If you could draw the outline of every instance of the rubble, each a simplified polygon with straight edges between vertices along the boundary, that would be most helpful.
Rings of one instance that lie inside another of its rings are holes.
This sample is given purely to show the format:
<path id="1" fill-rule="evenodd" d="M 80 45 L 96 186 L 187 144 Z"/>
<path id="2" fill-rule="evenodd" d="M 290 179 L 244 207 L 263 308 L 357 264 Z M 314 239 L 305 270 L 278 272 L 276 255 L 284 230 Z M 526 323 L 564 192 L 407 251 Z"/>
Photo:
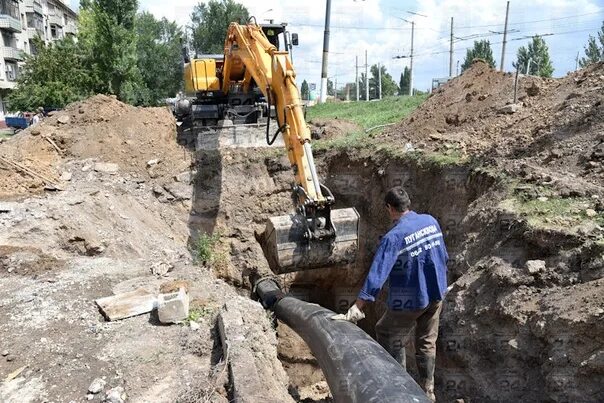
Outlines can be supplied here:
<path id="1" fill-rule="evenodd" d="M 88 388 L 88 392 L 92 394 L 97 394 L 101 392 L 104 388 L 106 384 L 105 380 L 101 378 L 97 378 L 92 381 L 92 382 Z"/>

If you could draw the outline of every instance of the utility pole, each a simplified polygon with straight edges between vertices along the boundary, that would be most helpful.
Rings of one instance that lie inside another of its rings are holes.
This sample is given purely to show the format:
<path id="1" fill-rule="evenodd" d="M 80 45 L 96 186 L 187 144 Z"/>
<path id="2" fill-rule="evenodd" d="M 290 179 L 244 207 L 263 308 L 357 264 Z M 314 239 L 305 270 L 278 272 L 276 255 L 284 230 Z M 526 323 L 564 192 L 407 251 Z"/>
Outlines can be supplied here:
<path id="1" fill-rule="evenodd" d="M 526 72 L 525 70 L 525 75 L 529 75 L 530 71 L 531 64 L 532 62 L 532 58 L 529 58 L 529 59 L 527 63 Z"/>
<path id="2" fill-rule="evenodd" d="M 328 64 L 329 42 L 330 13 L 331 7 L 331 0 L 326 0 L 326 5 L 325 26 L 323 46 L 323 55 L 322 64 L 320 98 L 319 102 L 322 103 L 326 102 L 327 94 L 327 78 Z"/>
<path id="3" fill-rule="evenodd" d="M 356 70 L 356 100 L 357 102 L 360 100 L 359 87 L 359 80 L 358 67 L 359 69 L 358 60 L 358 56 L 356 56 L 356 60 L 355 64 Z"/>
<path id="4" fill-rule="evenodd" d="M 450 52 L 449 69 L 449 77 L 452 77 L 453 73 L 453 38 L 454 40 L 453 31 L 453 22 L 454 20 L 452 16 L 451 18 L 450 31 L 450 49 L 449 54 Z"/>
<path id="5" fill-rule="evenodd" d="M 413 62 L 414 42 L 414 21 L 411 21 L 412 26 L 411 35 L 411 41 L 410 62 L 410 76 L 409 95 L 412 96 L 413 94 Z"/>
<path id="6" fill-rule="evenodd" d="M 366 91 L 366 101 L 369 101 L 369 88 L 368 69 L 368 62 L 367 49 L 365 52 L 365 67 Z"/>
<path id="7" fill-rule="evenodd" d="M 507 39 L 508 23 L 509 11 L 509 7 L 510 3 L 511 2 L 507 1 L 506 11 L 505 22 L 503 37 L 502 54 L 501 56 L 500 71 L 503 71 L 504 69 L 505 54 Z"/>
<path id="8" fill-rule="evenodd" d="M 575 71 L 579 70 L 578 69 L 579 61 L 579 52 L 577 52 L 577 55 L 575 60 L 576 62 Z"/>
<path id="9" fill-rule="evenodd" d="M 379 87 L 378 99 L 382 100 L 382 89 L 381 70 L 381 63 L 378 63 L 378 89 Z"/>

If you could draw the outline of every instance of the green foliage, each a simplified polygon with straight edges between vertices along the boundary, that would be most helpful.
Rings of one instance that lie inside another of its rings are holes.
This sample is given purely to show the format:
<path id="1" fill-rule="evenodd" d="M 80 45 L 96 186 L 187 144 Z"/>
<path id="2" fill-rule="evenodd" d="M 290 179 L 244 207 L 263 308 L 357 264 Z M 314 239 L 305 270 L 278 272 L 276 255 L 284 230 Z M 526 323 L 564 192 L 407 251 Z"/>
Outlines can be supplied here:
<path id="1" fill-rule="evenodd" d="M 41 106 L 50 107 L 62 107 L 67 104 L 84 98 L 91 95 L 91 89 L 94 84 L 94 76 L 89 73 L 89 65 L 86 52 L 71 39 L 67 38 L 56 42 L 52 45 L 46 45 L 39 39 L 35 39 L 34 44 L 38 50 L 36 55 L 26 57 L 26 61 L 17 82 L 17 89 L 11 92 L 7 98 L 12 111 L 32 111 Z"/>
<path id="2" fill-rule="evenodd" d="M 94 25 L 93 40 L 90 45 L 99 80 L 97 92 L 113 94 L 117 95 L 119 99 L 136 103 L 140 98 L 140 74 L 137 70 L 136 38 L 135 25 L 136 13 L 138 5 L 138 0 L 92 0 L 90 7 L 92 11 L 92 20 Z"/>
<path id="3" fill-rule="evenodd" d="M 301 85 L 301 90 L 300 88 L 302 100 L 309 100 L 310 98 L 310 91 L 309 86 L 306 80 L 304 80 Z"/>
<path id="4" fill-rule="evenodd" d="M 318 104 L 309 108 L 307 115 L 309 119 L 323 118 L 324 119 L 342 119 L 350 121 L 360 126 L 362 130 L 351 133 L 344 137 L 338 138 L 331 140 L 320 140 L 314 143 L 316 149 L 357 147 L 365 145 L 368 140 L 376 132 L 365 133 L 366 129 L 379 125 L 398 122 L 408 115 L 426 100 L 426 96 L 419 96 L 409 97 L 405 96 L 403 97 L 391 97 L 383 99 L 379 101 L 367 102 L 331 103 Z"/>
<path id="5" fill-rule="evenodd" d="M 231 0 L 210 0 L 209 2 L 196 5 L 191 15 L 192 27 L 193 31 L 192 36 L 192 48 L 199 54 L 210 54 L 223 53 L 226 33 L 231 22 L 238 22 L 242 23 L 246 22 L 249 17 L 249 13 L 246 7 Z"/>
<path id="6" fill-rule="evenodd" d="M 9 96 L 11 110 L 33 110 L 40 106 L 61 108 L 69 103 L 97 93 L 116 94 L 122 101 L 137 105 L 159 105 L 163 99 L 174 95 L 180 90 L 182 83 L 182 64 L 181 53 L 182 31 L 175 23 L 163 19 L 158 21 L 149 13 L 136 14 L 137 0 L 89 0 L 81 2 L 77 42 L 65 39 L 46 46 L 41 42 L 37 42 L 38 54 L 27 58 L 16 89 Z"/>
<path id="7" fill-rule="evenodd" d="M 527 198 L 522 195 L 516 195 L 512 198 L 502 201 L 501 206 L 511 211 L 517 212 L 522 216 L 527 219 L 528 223 L 534 226 L 550 228 L 563 228 L 572 231 L 577 226 L 589 220 L 595 221 L 599 225 L 604 225 L 604 216 L 600 215 L 591 218 L 586 216 L 586 209 L 593 208 L 594 200 L 587 198 L 563 198 L 555 195 L 541 199 L 531 198 Z"/>
<path id="8" fill-rule="evenodd" d="M 215 254 L 216 244 L 220 239 L 220 235 L 216 233 L 212 235 L 205 233 L 200 235 L 196 243 L 196 254 L 198 259 L 202 262 L 211 262 Z"/>
<path id="9" fill-rule="evenodd" d="M 492 50 L 489 40 L 481 40 L 479 41 L 475 41 L 472 49 L 468 49 L 463 63 L 461 67 L 462 71 L 464 71 L 469 68 L 475 59 L 481 59 L 488 63 L 491 67 L 495 68 L 495 61 Z"/>
<path id="10" fill-rule="evenodd" d="M 396 94 L 399 89 L 396 83 L 391 76 L 387 71 L 385 65 L 380 65 L 381 74 L 382 94 L 382 98 L 392 96 Z M 372 76 L 370 79 L 370 89 L 373 88 L 373 92 L 374 98 L 379 98 L 379 84 L 380 78 L 379 76 L 378 65 L 371 65 L 370 71 Z M 372 95 L 370 90 L 370 96 Z"/>
<path id="11" fill-rule="evenodd" d="M 539 35 L 535 35 L 527 47 L 521 46 L 517 52 L 517 61 L 513 64 L 514 68 L 519 68 L 521 73 L 526 73 L 529 61 L 530 60 L 529 74 L 544 77 L 551 77 L 554 70 L 549 54 L 549 50 L 547 45 L 543 39 Z"/>
<path id="12" fill-rule="evenodd" d="M 405 66 L 400 78 L 399 85 L 400 90 L 399 94 L 402 95 L 408 95 L 409 93 L 410 81 L 411 77 L 410 70 L 408 66 Z"/>
<path id="13" fill-rule="evenodd" d="M 311 120 L 316 118 L 339 119 L 349 120 L 366 129 L 377 125 L 398 122 L 409 114 L 419 106 L 426 98 L 426 96 L 405 97 L 389 97 L 379 101 L 370 102 L 328 103 L 318 104 L 308 108 L 307 117 Z"/>
<path id="14" fill-rule="evenodd" d="M 147 91 L 140 103 L 147 105 L 160 105 L 163 99 L 173 96 L 182 88 L 183 67 L 181 53 L 182 31 L 176 24 L 165 19 L 157 20 L 149 12 L 143 12 L 136 18 L 137 50 L 137 64 L 141 80 Z"/>
<path id="15" fill-rule="evenodd" d="M 328 78 L 327 81 L 327 95 L 331 96 L 335 96 L 335 93 L 334 84 L 332 80 Z"/>
<path id="16" fill-rule="evenodd" d="M 597 34 L 598 39 L 596 42 L 596 38 L 590 35 L 589 37 L 588 44 L 584 47 L 585 53 L 585 57 L 581 58 L 578 64 L 583 68 L 590 64 L 604 60 L 604 20 L 602 26 L 600 30 Z"/>

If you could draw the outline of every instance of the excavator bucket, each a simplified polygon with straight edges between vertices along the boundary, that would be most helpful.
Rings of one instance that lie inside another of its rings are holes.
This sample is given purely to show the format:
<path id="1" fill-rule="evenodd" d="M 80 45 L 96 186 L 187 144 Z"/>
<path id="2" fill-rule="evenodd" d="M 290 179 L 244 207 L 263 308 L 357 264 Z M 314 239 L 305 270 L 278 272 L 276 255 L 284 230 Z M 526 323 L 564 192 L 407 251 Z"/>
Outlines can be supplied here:
<path id="1" fill-rule="evenodd" d="M 344 265 L 354 262 L 357 256 L 358 246 L 359 213 L 353 208 L 331 210 L 331 217 L 332 223 L 335 228 L 335 238 L 328 238 L 321 240 L 308 240 L 305 236 L 306 227 L 304 223 L 305 217 L 295 214 L 273 217 L 268 220 L 263 237 L 263 248 L 271 270 L 277 274 Z"/>

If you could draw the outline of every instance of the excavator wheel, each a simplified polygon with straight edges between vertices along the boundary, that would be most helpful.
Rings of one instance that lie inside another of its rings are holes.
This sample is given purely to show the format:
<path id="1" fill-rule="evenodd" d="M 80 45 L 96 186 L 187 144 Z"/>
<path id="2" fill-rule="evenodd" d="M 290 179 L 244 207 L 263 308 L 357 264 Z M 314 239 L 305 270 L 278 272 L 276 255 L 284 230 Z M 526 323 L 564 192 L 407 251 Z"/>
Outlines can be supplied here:
<path id="1" fill-rule="evenodd" d="M 335 231 L 335 238 L 326 238 L 322 240 L 309 240 L 306 235 L 305 216 L 294 214 L 272 217 L 267 221 L 266 228 L 261 238 L 262 247 L 271 269 L 274 273 L 278 274 L 330 267 L 340 267 L 355 261 L 357 256 L 358 246 L 359 213 L 353 208 L 331 210 L 331 218 Z"/>

